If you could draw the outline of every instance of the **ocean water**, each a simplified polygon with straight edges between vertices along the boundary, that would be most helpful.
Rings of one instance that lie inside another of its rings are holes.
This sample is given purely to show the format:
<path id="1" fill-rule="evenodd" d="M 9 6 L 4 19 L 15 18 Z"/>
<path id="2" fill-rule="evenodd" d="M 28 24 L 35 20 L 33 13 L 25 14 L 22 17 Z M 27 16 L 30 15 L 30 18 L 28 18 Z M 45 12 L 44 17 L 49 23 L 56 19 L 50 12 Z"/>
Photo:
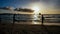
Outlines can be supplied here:
<path id="1" fill-rule="evenodd" d="M 0 22 L 3 23 L 13 23 L 14 20 L 17 24 L 18 23 L 26 22 L 24 23 L 30 22 L 30 23 L 35 22 L 39 23 L 38 22 L 40 23 L 42 20 L 41 16 L 37 16 L 37 20 L 35 16 L 34 18 L 34 15 L 29 15 L 19 14 L 15 14 L 15 18 L 13 20 L 13 14 L 0 14 Z M 60 23 L 60 15 L 43 15 L 44 17 L 44 23 Z"/>

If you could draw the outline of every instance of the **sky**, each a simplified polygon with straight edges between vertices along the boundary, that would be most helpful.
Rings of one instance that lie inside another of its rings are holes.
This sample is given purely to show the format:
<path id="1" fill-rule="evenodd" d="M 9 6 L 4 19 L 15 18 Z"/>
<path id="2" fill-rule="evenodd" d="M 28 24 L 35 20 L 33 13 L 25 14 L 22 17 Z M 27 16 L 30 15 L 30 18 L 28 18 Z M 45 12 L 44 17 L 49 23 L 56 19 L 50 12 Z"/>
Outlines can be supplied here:
<path id="1" fill-rule="evenodd" d="M 8 6 L 19 7 L 23 7 L 27 6 L 27 8 L 30 3 L 32 4 L 33 3 L 37 3 L 38 5 L 38 2 L 44 4 L 46 7 L 46 5 L 49 6 L 53 6 L 57 8 L 60 8 L 59 5 L 60 7 L 60 0 L 0 0 L 0 7 Z"/>
<path id="2" fill-rule="evenodd" d="M 32 8 L 34 6 L 39 6 L 40 9 L 41 7 L 42 11 L 59 11 L 58 14 L 60 11 L 60 0 L 0 0 L 0 7 L 4 7 L 9 6 L 16 8 Z"/>

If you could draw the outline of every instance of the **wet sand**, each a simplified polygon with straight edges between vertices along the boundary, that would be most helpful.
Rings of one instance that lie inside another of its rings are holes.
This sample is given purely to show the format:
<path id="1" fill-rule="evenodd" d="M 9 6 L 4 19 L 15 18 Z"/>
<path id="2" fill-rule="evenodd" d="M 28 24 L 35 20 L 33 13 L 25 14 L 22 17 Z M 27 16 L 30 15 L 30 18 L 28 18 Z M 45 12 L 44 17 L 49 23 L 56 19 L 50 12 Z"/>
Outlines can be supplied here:
<path id="1" fill-rule="evenodd" d="M 34 24 L 33 25 L 29 24 L 31 25 L 27 24 L 8 24 L 4 23 L 6 24 L 0 24 L 0 34 L 60 34 L 60 26 L 56 25 L 44 25 L 46 26 Z"/>

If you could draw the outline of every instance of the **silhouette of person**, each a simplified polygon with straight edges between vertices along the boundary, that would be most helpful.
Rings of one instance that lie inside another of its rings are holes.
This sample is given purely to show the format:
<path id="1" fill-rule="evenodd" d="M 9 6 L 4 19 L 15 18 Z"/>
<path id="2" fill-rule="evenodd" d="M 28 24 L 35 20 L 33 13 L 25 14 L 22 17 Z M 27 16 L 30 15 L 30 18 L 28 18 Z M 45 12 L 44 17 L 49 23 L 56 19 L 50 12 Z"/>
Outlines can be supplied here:
<path id="1" fill-rule="evenodd" d="M 44 16 L 42 14 L 42 26 L 44 21 Z"/>

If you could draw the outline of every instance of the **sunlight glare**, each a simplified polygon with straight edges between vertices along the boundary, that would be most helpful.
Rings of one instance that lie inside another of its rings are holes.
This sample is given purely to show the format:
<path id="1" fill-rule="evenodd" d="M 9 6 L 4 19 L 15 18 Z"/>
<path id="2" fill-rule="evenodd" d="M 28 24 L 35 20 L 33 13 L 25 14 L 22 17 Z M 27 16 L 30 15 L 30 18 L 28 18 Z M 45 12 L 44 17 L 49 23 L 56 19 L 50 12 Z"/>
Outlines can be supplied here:
<path id="1" fill-rule="evenodd" d="M 39 6 L 34 6 L 33 5 L 32 10 L 34 10 L 34 13 L 37 14 L 38 14 L 40 10 Z"/>

